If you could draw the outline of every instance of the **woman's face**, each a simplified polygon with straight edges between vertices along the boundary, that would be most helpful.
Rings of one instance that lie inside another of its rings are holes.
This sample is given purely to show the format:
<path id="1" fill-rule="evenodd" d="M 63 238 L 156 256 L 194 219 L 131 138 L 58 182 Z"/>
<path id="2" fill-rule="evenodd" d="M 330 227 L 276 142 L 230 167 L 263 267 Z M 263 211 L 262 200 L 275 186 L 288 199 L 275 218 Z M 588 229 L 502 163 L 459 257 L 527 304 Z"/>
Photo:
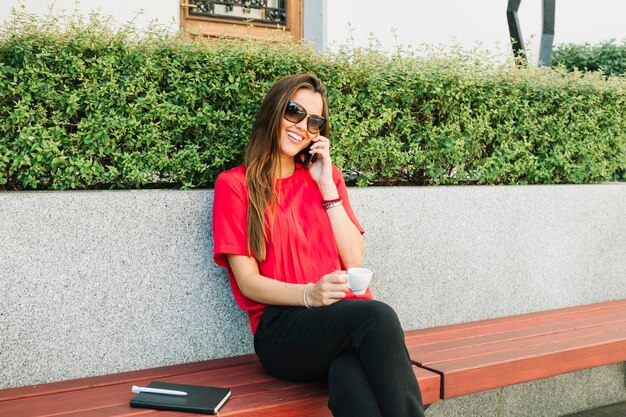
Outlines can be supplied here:
<path id="1" fill-rule="evenodd" d="M 291 158 L 291 159 L 303 149 L 307 147 L 311 141 L 316 135 L 311 133 L 307 129 L 307 117 L 297 123 L 293 123 L 283 117 L 280 134 L 280 155 L 286 159 Z M 306 109 L 308 116 L 317 115 L 321 116 L 323 111 L 323 102 L 321 94 L 305 88 L 301 88 L 290 99 Z"/>

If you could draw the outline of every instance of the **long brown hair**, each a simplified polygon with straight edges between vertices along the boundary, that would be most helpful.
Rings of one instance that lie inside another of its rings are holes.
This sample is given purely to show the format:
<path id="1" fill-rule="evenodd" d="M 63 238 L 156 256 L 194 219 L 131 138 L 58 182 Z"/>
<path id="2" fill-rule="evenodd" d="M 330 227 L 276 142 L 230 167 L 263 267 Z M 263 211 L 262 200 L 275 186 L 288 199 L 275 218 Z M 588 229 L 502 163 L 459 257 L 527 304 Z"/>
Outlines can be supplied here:
<path id="1" fill-rule="evenodd" d="M 271 228 L 275 206 L 278 200 L 275 190 L 276 176 L 280 169 L 280 135 L 284 110 L 288 102 L 299 89 L 306 88 L 321 95 L 323 102 L 323 115 L 328 121 L 328 106 L 326 89 L 322 82 L 315 76 L 310 74 L 298 74 L 284 77 L 275 82 L 266 95 L 256 118 L 245 154 L 246 176 L 248 195 L 247 220 L 247 242 L 248 254 L 254 256 L 259 261 L 266 259 L 266 252 L 267 230 Z M 311 161 L 311 155 L 305 149 L 294 156 L 296 164 L 306 167 Z M 329 129 L 327 122 L 320 134 L 327 137 Z"/>

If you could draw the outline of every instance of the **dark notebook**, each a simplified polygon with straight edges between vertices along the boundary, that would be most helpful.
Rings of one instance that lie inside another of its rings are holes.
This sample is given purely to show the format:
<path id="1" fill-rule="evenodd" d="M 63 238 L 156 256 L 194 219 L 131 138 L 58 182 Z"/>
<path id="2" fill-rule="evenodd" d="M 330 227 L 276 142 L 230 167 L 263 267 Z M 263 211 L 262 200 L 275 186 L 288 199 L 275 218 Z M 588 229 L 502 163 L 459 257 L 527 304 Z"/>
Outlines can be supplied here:
<path id="1" fill-rule="evenodd" d="M 156 388 L 182 391 L 187 392 L 187 396 L 178 396 L 162 394 L 142 393 L 137 394 L 130 402 L 131 407 L 181 411 L 216 415 L 218 411 L 231 395 L 231 390 L 227 388 L 170 383 L 154 381 L 147 386 L 150 388 Z"/>

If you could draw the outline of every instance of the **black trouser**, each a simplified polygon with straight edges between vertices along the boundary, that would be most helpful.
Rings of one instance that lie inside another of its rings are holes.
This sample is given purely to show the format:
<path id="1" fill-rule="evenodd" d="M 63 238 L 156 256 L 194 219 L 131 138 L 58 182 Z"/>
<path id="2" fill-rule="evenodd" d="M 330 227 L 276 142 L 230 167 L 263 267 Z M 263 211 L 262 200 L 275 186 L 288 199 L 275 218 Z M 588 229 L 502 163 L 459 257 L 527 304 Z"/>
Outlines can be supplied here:
<path id="1" fill-rule="evenodd" d="M 266 307 L 254 339 L 255 350 L 265 370 L 273 376 L 294 381 L 310 381 L 328 379 L 329 389 L 329 407 L 335 417 L 351 416 L 356 417 L 424 417 L 421 395 L 404 342 L 404 335 L 396 314 L 391 307 L 381 302 L 372 300 L 343 300 L 326 307 L 307 309 L 303 307 Z"/>

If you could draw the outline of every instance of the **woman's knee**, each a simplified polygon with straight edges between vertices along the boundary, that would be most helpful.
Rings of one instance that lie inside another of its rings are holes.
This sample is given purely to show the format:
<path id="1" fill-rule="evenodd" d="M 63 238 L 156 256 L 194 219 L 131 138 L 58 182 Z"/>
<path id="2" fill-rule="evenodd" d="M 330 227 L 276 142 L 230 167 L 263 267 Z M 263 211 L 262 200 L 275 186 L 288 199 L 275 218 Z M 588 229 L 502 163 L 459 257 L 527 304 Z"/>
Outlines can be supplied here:
<path id="1" fill-rule="evenodd" d="M 362 329 L 367 327 L 367 333 L 374 332 L 380 332 L 384 336 L 390 336 L 393 334 L 403 335 L 402 328 L 397 315 L 392 307 L 382 302 L 374 300 L 352 300 L 350 308 L 352 317 L 357 320 L 356 326 Z"/>
<path id="2" fill-rule="evenodd" d="M 369 319 L 375 323 L 384 326 L 391 326 L 401 328 L 398 316 L 392 307 L 380 301 L 374 300 L 367 300 L 366 302 L 369 313 Z"/>

